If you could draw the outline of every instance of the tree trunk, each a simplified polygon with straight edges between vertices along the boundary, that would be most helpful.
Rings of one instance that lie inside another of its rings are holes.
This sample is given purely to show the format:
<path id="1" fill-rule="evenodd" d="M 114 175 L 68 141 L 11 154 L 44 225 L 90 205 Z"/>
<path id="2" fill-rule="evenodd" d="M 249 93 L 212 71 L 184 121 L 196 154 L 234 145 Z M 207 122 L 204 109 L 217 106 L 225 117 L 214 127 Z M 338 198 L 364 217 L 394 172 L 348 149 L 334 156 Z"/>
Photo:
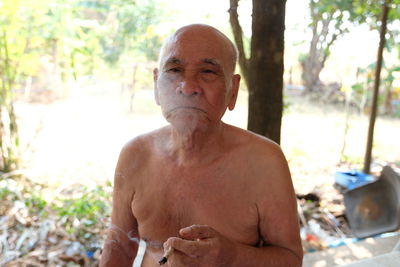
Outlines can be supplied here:
<path id="1" fill-rule="evenodd" d="M 8 172 L 14 170 L 18 167 L 19 153 L 19 141 L 18 132 L 15 114 L 13 106 L 12 86 L 15 78 L 15 72 L 12 68 L 10 62 L 11 62 L 8 49 L 9 45 L 5 28 L 3 28 L 0 38 L 0 112 L 0 156 L 1 154 L 0 163 L 0 172 Z"/>
<path id="2" fill-rule="evenodd" d="M 381 23 L 380 36 L 380 41 L 378 50 L 377 61 L 375 76 L 374 87 L 371 111 L 370 115 L 370 119 L 368 131 L 367 142 L 365 155 L 364 162 L 364 166 L 363 173 L 370 173 L 370 168 L 372 156 L 372 152 L 374 129 L 377 111 L 378 98 L 380 82 L 380 77 L 383 59 L 383 51 L 385 44 L 386 39 L 385 38 L 386 33 L 387 25 L 388 14 L 390 9 L 391 0 L 385 0 L 383 7 Z"/>
<path id="3" fill-rule="evenodd" d="M 267 137 L 280 144 L 280 136 L 283 107 L 283 82 L 284 62 L 283 58 L 284 52 L 284 32 L 285 8 L 286 0 L 253 0 L 251 51 L 251 56 L 248 60 L 245 54 L 242 33 L 242 29 L 239 22 L 237 10 L 239 0 L 230 0 L 230 22 L 236 45 L 239 51 L 239 64 L 249 92 L 248 117 L 248 130 Z"/>
<path id="4" fill-rule="evenodd" d="M 267 137 L 280 144 L 281 123 L 283 108 L 283 83 L 284 61 L 284 51 L 285 7 L 286 0 L 253 0 L 251 55 L 249 63 L 249 95 L 248 130 L 252 131 Z"/>
<path id="5" fill-rule="evenodd" d="M 318 33 L 318 29 L 319 21 L 315 21 L 313 25 L 313 33 L 308 54 L 302 63 L 304 85 L 306 89 L 306 92 L 311 92 L 316 90 L 316 88 L 320 82 L 319 76 L 322 69 L 322 63 L 320 59 L 321 49 L 317 48 L 319 44 L 320 34 Z M 314 20 L 316 20 L 315 18 L 314 16 Z"/>

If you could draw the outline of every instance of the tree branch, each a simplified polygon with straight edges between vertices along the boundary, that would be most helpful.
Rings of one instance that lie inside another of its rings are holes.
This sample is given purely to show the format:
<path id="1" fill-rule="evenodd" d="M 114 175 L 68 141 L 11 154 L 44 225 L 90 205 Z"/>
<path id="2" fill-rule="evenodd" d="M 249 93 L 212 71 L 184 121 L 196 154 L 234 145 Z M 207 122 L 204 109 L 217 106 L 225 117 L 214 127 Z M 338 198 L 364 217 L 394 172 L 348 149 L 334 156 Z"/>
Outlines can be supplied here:
<path id="1" fill-rule="evenodd" d="M 245 53 L 243 42 L 243 32 L 238 18 L 238 14 L 237 10 L 238 6 L 238 1 L 240 0 L 230 0 L 230 7 L 228 11 L 229 12 L 230 22 L 234 38 L 239 54 L 239 59 L 238 59 L 242 74 L 243 74 L 245 82 L 247 86 L 247 88 L 249 88 L 248 83 L 248 60 Z"/>

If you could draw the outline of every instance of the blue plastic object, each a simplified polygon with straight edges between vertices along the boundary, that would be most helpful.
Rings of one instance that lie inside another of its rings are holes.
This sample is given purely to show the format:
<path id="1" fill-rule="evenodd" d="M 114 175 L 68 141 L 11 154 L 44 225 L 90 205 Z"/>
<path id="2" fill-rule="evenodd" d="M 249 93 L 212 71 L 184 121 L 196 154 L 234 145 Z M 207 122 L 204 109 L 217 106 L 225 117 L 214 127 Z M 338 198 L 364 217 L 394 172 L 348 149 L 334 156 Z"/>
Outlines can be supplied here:
<path id="1" fill-rule="evenodd" d="M 86 256 L 90 259 L 92 259 L 94 256 L 94 252 L 92 251 L 86 251 Z"/>
<path id="2" fill-rule="evenodd" d="M 349 190 L 356 188 L 375 181 L 375 180 L 373 176 L 356 170 L 352 170 L 350 171 L 337 171 L 334 176 L 336 184 L 337 184 Z"/>

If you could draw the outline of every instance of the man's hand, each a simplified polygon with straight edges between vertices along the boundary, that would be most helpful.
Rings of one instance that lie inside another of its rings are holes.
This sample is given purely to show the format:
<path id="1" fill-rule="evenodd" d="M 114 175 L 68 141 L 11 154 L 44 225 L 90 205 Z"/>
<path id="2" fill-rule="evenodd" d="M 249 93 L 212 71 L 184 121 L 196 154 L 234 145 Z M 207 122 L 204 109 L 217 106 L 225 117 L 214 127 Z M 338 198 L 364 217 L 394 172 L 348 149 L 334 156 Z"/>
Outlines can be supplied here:
<path id="1" fill-rule="evenodd" d="M 170 237 L 164 244 L 164 251 L 171 247 L 175 250 L 168 259 L 167 265 L 172 267 L 189 266 L 230 266 L 236 254 L 236 247 L 235 243 L 227 239 L 211 227 L 204 225 L 193 225 L 189 227 L 183 228 L 179 231 L 180 237 Z"/>

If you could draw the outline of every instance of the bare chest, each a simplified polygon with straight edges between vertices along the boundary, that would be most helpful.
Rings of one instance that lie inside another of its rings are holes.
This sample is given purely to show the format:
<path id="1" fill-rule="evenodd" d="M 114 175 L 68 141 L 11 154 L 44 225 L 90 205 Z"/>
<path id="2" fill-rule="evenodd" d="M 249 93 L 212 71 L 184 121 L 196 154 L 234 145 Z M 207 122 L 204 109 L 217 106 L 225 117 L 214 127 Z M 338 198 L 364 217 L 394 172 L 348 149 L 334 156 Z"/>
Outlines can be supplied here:
<path id="1" fill-rule="evenodd" d="M 241 243 L 254 244 L 258 241 L 258 215 L 251 183 L 250 185 L 246 178 L 246 173 L 234 168 L 225 168 L 221 166 L 210 166 L 210 168 L 192 169 L 166 168 L 155 168 L 140 180 L 144 181 L 137 188 L 132 205 L 132 211 L 138 222 L 141 237 L 150 240 L 164 242 L 168 237 L 177 236 L 179 229 L 195 224 L 208 225 L 227 237 Z"/>

